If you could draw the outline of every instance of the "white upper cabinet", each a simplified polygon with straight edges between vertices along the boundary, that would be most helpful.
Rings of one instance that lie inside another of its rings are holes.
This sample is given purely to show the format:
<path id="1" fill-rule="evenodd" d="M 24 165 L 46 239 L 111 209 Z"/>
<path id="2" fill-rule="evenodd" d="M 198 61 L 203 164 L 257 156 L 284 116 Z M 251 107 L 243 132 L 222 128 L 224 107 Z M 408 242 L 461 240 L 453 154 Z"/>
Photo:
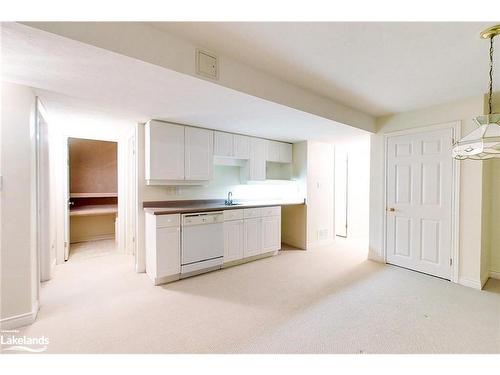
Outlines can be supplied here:
<path id="1" fill-rule="evenodd" d="M 214 159 L 218 164 L 242 166 L 241 177 L 243 181 L 261 181 L 266 180 L 266 162 L 287 163 L 292 163 L 292 144 L 200 128 L 186 126 L 153 120 L 145 125 L 145 177 L 147 185 L 199 185 L 209 182 L 213 177 L 213 169 Z M 275 178 L 274 174 L 270 172 L 270 178 Z"/>
<path id="2" fill-rule="evenodd" d="M 233 156 L 236 158 L 241 159 L 249 159 L 250 157 L 250 143 L 251 137 L 240 135 L 235 134 L 233 142 L 234 146 L 234 152 Z"/>
<path id="3" fill-rule="evenodd" d="M 269 140 L 267 143 L 266 161 L 277 162 L 281 161 L 280 160 L 280 142 L 273 141 Z"/>
<path id="4" fill-rule="evenodd" d="M 211 179 L 213 174 L 213 131 L 204 129 L 189 127 L 185 127 L 185 179 L 191 181 L 206 181 Z"/>
<path id="5" fill-rule="evenodd" d="M 184 180 L 184 126 L 154 121 L 149 121 L 145 127 L 145 176 L 146 180 Z"/>
<path id="6" fill-rule="evenodd" d="M 257 181 L 266 180 L 266 151 L 267 141 L 263 139 L 257 138 L 252 138 L 250 146 L 249 174 L 248 179 L 250 180 Z"/>
<path id="7" fill-rule="evenodd" d="M 279 146 L 279 161 L 283 163 L 292 163 L 292 144 L 286 143 L 281 143 L 280 141 Z"/>
<path id="8" fill-rule="evenodd" d="M 215 131 L 214 134 L 214 156 L 221 157 L 226 157 L 238 159 L 249 159 L 250 155 L 250 143 L 251 137 L 228 133 Z"/>
<path id="9" fill-rule="evenodd" d="M 234 148 L 233 144 L 234 134 L 216 131 L 214 133 L 214 156 L 225 157 L 233 157 L 233 149 Z"/>
<path id="10" fill-rule="evenodd" d="M 273 141 L 269 140 L 267 144 L 267 155 L 266 160 L 271 162 L 290 163 L 292 162 L 292 145 L 288 143 Z"/>
<path id="11" fill-rule="evenodd" d="M 145 125 L 145 177 L 147 185 L 171 185 L 198 184 L 211 180 L 213 173 L 213 130 L 188 127 L 186 126 L 151 120 Z"/>

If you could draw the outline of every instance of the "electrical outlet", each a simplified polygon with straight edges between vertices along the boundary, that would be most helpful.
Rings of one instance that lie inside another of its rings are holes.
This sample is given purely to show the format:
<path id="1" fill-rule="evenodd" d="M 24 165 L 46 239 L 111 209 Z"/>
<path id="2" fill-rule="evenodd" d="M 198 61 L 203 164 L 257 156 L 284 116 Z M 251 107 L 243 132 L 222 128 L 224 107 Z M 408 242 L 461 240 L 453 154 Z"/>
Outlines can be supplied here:
<path id="1" fill-rule="evenodd" d="M 318 241 L 319 240 L 324 240 L 328 238 L 328 229 L 324 228 L 326 229 L 319 229 L 317 232 Z"/>

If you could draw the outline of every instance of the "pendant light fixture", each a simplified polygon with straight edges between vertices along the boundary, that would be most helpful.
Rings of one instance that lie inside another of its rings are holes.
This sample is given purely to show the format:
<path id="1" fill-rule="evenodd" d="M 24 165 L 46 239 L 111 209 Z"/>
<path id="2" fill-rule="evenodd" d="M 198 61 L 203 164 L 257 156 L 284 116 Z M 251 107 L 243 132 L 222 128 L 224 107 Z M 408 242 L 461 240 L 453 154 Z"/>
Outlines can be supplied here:
<path id="1" fill-rule="evenodd" d="M 489 110 L 487 115 L 481 115 L 474 118 L 474 121 L 479 127 L 461 139 L 453 145 L 452 151 L 454 159 L 462 160 L 466 159 L 479 160 L 483 160 L 495 157 L 500 157 L 500 113 L 492 113 L 493 72 L 493 67 L 494 37 L 500 34 L 500 25 L 496 25 L 485 30 L 481 34 L 481 38 L 490 40 L 489 58 L 490 62 L 489 73 L 489 83 L 488 104 Z"/>

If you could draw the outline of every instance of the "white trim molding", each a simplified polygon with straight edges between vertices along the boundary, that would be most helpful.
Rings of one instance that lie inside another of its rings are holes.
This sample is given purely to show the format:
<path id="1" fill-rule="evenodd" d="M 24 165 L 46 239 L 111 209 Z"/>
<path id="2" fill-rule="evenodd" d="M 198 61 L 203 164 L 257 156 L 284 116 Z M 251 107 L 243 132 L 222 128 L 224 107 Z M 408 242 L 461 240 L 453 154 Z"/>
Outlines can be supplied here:
<path id="1" fill-rule="evenodd" d="M 0 326 L 2 330 L 7 330 L 19 328 L 24 326 L 29 325 L 35 322 L 38 313 L 39 307 L 38 302 L 35 302 L 32 308 L 32 311 L 26 313 L 4 318 L 0 320 Z"/>
<path id="2" fill-rule="evenodd" d="M 482 289 L 482 285 L 481 281 L 477 280 L 475 280 L 465 277 L 460 277 L 458 280 L 458 284 L 460 284 L 460 285 L 480 290 Z"/>
<path id="3" fill-rule="evenodd" d="M 368 259 L 379 263 L 384 263 L 385 265 L 386 261 L 385 258 L 376 252 L 374 251 L 369 250 L 368 255 Z"/>
<path id="4" fill-rule="evenodd" d="M 107 234 L 94 235 L 74 236 L 73 237 L 71 243 L 70 241 L 70 245 L 73 244 L 83 242 L 94 241 L 105 240 L 114 239 L 117 237 L 117 233 L 105 233 Z"/>
<path id="5" fill-rule="evenodd" d="M 489 277 L 495 279 L 500 280 L 500 272 L 496 271 L 490 271 L 489 273 Z"/>

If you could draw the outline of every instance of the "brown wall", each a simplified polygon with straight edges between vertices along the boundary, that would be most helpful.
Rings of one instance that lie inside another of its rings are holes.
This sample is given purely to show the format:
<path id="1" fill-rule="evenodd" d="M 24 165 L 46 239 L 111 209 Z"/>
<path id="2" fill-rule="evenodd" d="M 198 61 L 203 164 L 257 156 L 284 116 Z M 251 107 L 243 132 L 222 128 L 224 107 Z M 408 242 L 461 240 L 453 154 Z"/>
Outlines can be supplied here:
<path id="1" fill-rule="evenodd" d="M 70 193 L 117 193 L 117 142 L 89 140 L 74 138 L 69 138 L 69 145 L 70 167 Z"/>
<path id="2" fill-rule="evenodd" d="M 111 239 L 115 237 L 115 220 L 116 216 L 113 214 L 108 215 L 90 216 L 70 216 L 70 243 L 75 243 L 79 242 L 106 239 Z"/>

